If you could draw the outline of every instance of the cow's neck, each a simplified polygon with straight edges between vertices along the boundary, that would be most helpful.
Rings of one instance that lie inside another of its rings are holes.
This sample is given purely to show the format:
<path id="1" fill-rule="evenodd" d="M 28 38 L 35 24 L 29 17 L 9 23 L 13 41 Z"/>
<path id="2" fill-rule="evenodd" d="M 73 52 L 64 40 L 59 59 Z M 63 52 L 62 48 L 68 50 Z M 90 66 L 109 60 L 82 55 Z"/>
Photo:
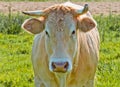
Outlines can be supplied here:
<path id="1" fill-rule="evenodd" d="M 56 73 L 56 75 L 58 82 L 59 87 L 66 87 L 66 80 L 67 74 L 63 73 L 62 75 L 62 73 L 60 74 Z"/>

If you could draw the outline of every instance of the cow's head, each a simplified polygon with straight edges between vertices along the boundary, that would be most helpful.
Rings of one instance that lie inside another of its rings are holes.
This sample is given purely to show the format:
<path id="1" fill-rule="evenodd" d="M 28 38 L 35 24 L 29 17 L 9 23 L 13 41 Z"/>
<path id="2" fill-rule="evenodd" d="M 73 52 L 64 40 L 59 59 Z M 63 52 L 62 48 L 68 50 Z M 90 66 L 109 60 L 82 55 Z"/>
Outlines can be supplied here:
<path id="1" fill-rule="evenodd" d="M 78 48 L 77 48 L 79 44 L 78 43 L 77 39 L 78 33 L 79 31 L 84 32 L 86 32 L 92 29 L 96 26 L 96 24 L 92 18 L 86 16 L 80 17 L 81 16 L 86 13 L 87 13 L 88 9 L 88 5 L 86 4 L 84 7 L 84 8 L 78 10 L 71 8 L 73 7 L 68 7 L 63 5 L 59 5 L 48 8 L 44 10 L 38 11 L 32 11 L 22 12 L 25 14 L 32 16 L 37 16 L 40 18 L 32 18 L 27 20 L 23 23 L 22 28 L 26 30 L 31 33 L 36 34 L 37 34 L 43 31 L 45 34 L 45 41 L 46 51 L 48 55 L 49 59 L 49 70 L 53 72 L 64 72 L 71 71 L 74 63 L 74 59 L 76 55 Z"/>

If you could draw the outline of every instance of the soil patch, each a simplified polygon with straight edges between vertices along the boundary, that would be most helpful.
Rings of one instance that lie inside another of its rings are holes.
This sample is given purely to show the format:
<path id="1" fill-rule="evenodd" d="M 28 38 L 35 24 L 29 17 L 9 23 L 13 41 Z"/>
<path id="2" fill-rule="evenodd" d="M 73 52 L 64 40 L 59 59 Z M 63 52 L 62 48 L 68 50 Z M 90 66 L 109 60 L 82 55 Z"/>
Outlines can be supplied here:
<path id="1" fill-rule="evenodd" d="M 48 7 L 52 5 L 58 3 L 56 2 L 0 2 L 0 13 L 9 13 L 10 8 L 13 13 L 25 11 L 32 10 L 40 10 Z M 85 3 L 88 3 L 89 5 L 89 9 L 92 14 L 99 14 L 97 15 L 101 14 L 106 15 L 110 14 L 110 13 L 119 15 L 120 13 L 120 2 L 83 2 L 79 3 L 81 2 L 77 2 L 75 3 L 83 6 L 84 6 Z"/>

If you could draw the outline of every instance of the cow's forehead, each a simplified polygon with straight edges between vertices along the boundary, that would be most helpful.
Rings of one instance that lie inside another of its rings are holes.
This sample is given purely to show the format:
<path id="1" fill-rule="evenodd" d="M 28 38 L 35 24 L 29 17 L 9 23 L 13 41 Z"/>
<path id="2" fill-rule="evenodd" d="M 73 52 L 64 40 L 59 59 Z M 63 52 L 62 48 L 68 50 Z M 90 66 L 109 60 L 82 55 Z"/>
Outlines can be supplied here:
<path id="1" fill-rule="evenodd" d="M 68 7 L 62 5 L 61 7 L 61 5 L 59 6 L 59 5 L 52 8 L 48 11 L 48 14 L 46 20 L 46 24 L 45 28 L 48 29 L 50 30 L 48 31 L 52 30 L 50 31 L 63 31 L 70 32 L 67 30 L 71 30 L 69 29 L 73 28 L 75 29 L 75 24 L 74 17 L 72 13 L 72 9 Z"/>
<path id="2" fill-rule="evenodd" d="M 47 25 L 50 29 L 57 29 L 59 31 L 66 29 L 66 28 L 69 29 L 72 27 L 70 26 L 74 24 L 74 19 L 72 14 L 68 13 L 65 14 L 60 11 L 57 12 L 54 12 L 48 15 L 48 17 L 46 21 Z"/>

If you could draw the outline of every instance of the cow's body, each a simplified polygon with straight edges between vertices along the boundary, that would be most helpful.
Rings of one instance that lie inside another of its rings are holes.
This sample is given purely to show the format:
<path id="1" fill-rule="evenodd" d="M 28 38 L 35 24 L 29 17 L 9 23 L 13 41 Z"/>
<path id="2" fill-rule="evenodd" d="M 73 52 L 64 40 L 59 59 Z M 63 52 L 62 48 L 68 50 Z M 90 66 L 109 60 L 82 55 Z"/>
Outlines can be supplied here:
<path id="1" fill-rule="evenodd" d="M 96 27 L 93 27 L 95 28 L 87 32 L 82 32 L 81 30 L 77 30 L 76 33 L 77 37 L 77 44 L 76 51 L 74 55 L 74 57 L 72 61 L 72 69 L 69 71 L 64 73 L 58 72 L 51 72 L 49 68 L 50 68 L 49 62 L 50 62 L 48 53 L 47 51 L 48 47 L 46 48 L 46 33 L 44 29 L 41 33 L 38 33 L 35 37 L 32 52 L 32 60 L 35 76 L 35 83 L 36 87 L 93 87 L 94 85 L 94 81 L 95 73 L 97 65 L 99 53 L 99 35 L 98 31 Z M 92 17 L 88 11 L 87 13 L 80 16 L 80 17 L 89 16 L 91 19 Z M 77 9 L 82 8 L 84 8 L 80 6 L 76 5 L 75 6 L 71 6 Z M 65 3 L 64 6 L 69 5 Z M 58 54 L 61 58 L 62 52 L 61 55 Z M 69 4 L 72 5 L 74 4 Z M 58 51 L 61 52 L 63 51 Z"/>

